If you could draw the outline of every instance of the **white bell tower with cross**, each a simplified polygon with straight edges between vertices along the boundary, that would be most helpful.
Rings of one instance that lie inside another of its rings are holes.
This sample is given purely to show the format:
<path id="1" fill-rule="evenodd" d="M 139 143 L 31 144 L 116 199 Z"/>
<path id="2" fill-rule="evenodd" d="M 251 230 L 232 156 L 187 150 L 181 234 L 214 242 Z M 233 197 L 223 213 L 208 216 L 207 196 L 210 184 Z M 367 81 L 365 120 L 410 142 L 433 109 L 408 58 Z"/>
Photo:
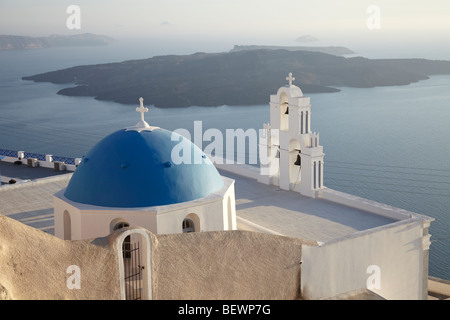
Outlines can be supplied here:
<path id="1" fill-rule="evenodd" d="M 316 197 L 324 187 L 323 182 L 323 148 L 319 143 L 319 134 L 311 131 L 311 106 L 309 97 L 304 97 L 301 89 L 292 83 L 295 79 L 290 72 L 287 78 L 288 84 L 280 88 L 276 95 L 270 95 L 270 124 L 264 124 L 263 132 L 260 138 L 259 150 L 260 162 L 260 172 L 259 181 L 267 184 L 276 185 L 285 190 L 297 191 L 306 196 Z"/>

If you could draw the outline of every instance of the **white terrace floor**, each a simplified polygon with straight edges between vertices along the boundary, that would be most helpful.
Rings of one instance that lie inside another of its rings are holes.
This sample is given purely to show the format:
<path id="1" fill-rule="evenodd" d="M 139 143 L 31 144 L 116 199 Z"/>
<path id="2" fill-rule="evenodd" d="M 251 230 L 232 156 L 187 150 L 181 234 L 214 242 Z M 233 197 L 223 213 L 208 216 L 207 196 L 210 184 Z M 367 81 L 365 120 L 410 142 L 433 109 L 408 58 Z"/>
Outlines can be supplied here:
<path id="1" fill-rule="evenodd" d="M 236 204 L 239 227 L 243 226 L 242 221 L 249 221 L 260 226 L 271 230 L 282 235 L 323 242 L 359 231 L 368 229 L 391 223 L 393 220 L 364 211 L 320 199 L 314 199 L 302 196 L 297 193 L 281 190 L 274 186 L 264 185 L 252 179 L 225 171 L 219 170 L 221 174 L 235 180 Z M 51 169 L 39 168 L 29 168 L 25 166 L 14 167 L 11 165 L 0 162 L 0 171 L 2 175 L 14 178 L 31 179 L 31 182 L 0 187 L 0 214 L 5 215 L 48 233 L 54 234 L 53 200 L 52 195 L 66 186 L 72 174 L 70 173 L 54 176 L 55 172 Z"/>
<path id="2" fill-rule="evenodd" d="M 52 169 L 44 168 L 30 168 L 24 165 L 16 166 L 10 163 L 0 162 L 0 173 L 2 176 L 2 181 L 7 181 L 11 178 L 18 180 L 31 180 L 30 182 L 26 182 L 9 185 L 4 185 L 0 187 L 0 214 L 4 215 L 41 230 L 54 235 L 54 223 L 53 200 L 52 195 L 66 186 L 72 174 L 67 172 L 57 172 Z"/>
<path id="3" fill-rule="evenodd" d="M 275 186 L 271 186 L 260 183 L 255 180 L 225 171 L 219 170 L 221 174 L 235 180 L 236 206 L 237 216 L 283 235 L 322 242 L 341 237 L 359 231 L 369 229 L 394 222 L 394 220 L 357 209 L 320 199 L 314 199 L 300 195 L 299 193 L 282 190 Z"/>

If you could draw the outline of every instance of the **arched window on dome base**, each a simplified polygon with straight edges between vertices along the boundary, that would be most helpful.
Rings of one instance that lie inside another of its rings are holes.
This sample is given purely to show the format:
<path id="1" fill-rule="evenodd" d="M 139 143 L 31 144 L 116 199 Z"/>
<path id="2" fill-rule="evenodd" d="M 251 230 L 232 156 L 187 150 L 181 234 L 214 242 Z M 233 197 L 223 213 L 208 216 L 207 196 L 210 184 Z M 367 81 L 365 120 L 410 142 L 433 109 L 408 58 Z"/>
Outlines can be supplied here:
<path id="1" fill-rule="evenodd" d="M 191 213 L 187 215 L 182 222 L 182 232 L 185 233 L 196 232 L 200 231 L 200 220 L 198 216 L 194 213 Z"/>
<path id="2" fill-rule="evenodd" d="M 71 218 L 69 213 L 66 209 L 63 214 L 64 235 L 64 240 L 72 240 L 71 229 L 72 229 L 71 222 Z"/>
<path id="3" fill-rule="evenodd" d="M 190 219 L 184 219 L 182 223 L 182 227 L 183 233 L 188 233 L 193 232 L 195 231 L 194 222 Z"/>

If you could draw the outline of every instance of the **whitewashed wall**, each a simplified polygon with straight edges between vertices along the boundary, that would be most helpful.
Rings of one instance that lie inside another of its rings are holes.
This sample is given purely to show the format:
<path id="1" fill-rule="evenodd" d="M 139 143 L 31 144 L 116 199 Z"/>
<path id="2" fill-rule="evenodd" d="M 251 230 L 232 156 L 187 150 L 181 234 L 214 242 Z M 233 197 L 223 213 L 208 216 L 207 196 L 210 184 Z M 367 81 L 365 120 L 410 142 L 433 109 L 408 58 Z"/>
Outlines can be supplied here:
<path id="1" fill-rule="evenodd" d="M 379 266 L 380 288 L 371 290 L 387 299 L 422 299 L 423 281 L 423 250 L 422 239 L 423 231 L 421 218 L 412 218 L 384 226 L 360 232 L 317 246 L 304 245 L 302 249 L 302 267 L 301 280 L 303 297 L 310 299 L 321 299 L 367 287 L 367 280 L 376 274 L 368 268 L 372 266 Z"/>

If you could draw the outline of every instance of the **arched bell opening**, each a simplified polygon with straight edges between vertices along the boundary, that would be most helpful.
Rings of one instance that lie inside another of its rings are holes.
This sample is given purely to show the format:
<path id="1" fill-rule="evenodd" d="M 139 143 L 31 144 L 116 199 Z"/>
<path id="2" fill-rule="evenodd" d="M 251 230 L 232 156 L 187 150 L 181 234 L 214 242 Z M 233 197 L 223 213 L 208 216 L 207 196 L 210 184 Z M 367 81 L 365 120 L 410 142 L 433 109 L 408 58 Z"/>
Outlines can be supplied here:
<path id="1" fill-rule="evenodd" d="M 278 146 L 277 151 L 275 157 L 275 158 L 280 159 L 280 150 Z"/>
<path id="2" fill-rule="evenodd" d="M 301 153 L 299 141 L 297 139 L 293 139 L 290 141 L 289 150 L 289 155 L 290 171 L 289 175 L 290 181 L 289 181 L 291 185 L 293 185 L 298 184 L 300 180 L 301 160 Z"/>
<path id="3" fill-rule="evenodd" d="M 283 92 L 280 96 L 280 130 L 287 131 L 289 128 L 289 105 L 288 96 Z"/>
<path id="4" fill-rule="evenodd" d="M 295 166 L 297 166 L 301 167 L 301 161 L 300 152 L 302 151 L 299 151 L 298 155 L 297 153 L 297 158 L 295 162 L 294 163 Z"/>

